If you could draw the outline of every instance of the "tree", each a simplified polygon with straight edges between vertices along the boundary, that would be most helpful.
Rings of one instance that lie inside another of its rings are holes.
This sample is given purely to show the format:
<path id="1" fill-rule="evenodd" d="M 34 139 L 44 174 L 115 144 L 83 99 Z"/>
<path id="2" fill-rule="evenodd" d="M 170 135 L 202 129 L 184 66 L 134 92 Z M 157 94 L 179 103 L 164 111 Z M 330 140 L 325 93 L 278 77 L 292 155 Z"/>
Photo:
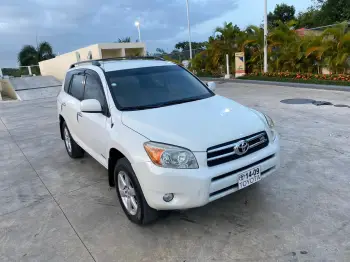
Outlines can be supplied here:
<path id="1" fill-rule="evenodd" d="M 246 31 L 247 37 L 245 41 L 243 42 L 242 47 L 242 51 L 245 52 L 247 67 L 253 70 L 262 71 L 263 69 L 264 46 L 264 29 L 253 25 L 251 25 L 247 27 Z"/>
<path id="2" fill-rule="evenodd" d="M 349 67 L 350 47 L 350 32 L 348 32 L 348 23 L 344 22 L 332 28 L 329 28 L 324 31 L 321 36 L 317 37 L 315 43 L 307 49 L 306 54 L 307 57 L 311 55 L 311 54 L 315 54 L 318 60 L 322 61 L 324 65 L 334 73 L 345 73 Z"/>
<path id="3" fill-rule="evenodd" d="M 298 28 L 307 27 L 305 28 L 310 28 L 329 25 L 340 23 L 344 21 L 350 21 L 350 0 L 315 0 L 317 4 L 308 8 L 306 12 L 301 12 L 298 14 L 297 23 Z"/>
<path id="4" fill-rule="evenodd" d="M 163 50 L 165 49 L 160 48 L 156 48 L 156 52 L 162 55 L 166 54 L 167 53 Z"/>
<path id="5" fill-rule="evenodd" d="M 327 68 L 333 73 L 347 73 L 350 69 L 350 31 L 349 22 L 345 22 L 316 30 L 310 30 L 301 35 L 295 28 L 295 24 L 309 27 L 318 26 L 323 17 L 321 12 L 329 2 L 334 0 L 318 0 L 320 4 L 309 8 L 307 11 L 298 15 L 298 22 L 290 18 L 294 15 L 294 9 L 282 19 L 275 20 L 273 26 L 269 28 L 268 42 L 269 72 L 283 72 L 316 73 L 320 74 L 322 68 Z M 203 75 L 214 75 L 221 76 L 225 73 L 226 55 L 228 53 L 230 60 L 230 67 L 234 69 L 234 53 L 244 51 L 248 70 L 258 72 L 262 72 L 263 67 L 264 41 L 264 32 L 262 27 L 252 25 L 243 31 L 237 26 L 230 23 L 224 23 L 224 26 L 216 28 L 213 36 L 210 36 L 205 49 L 195 56 L 192 62 L 192 69 Z M 340 14 L 347 15 L 344 10 L 340 10 Z M 272 15 L 277 15 L 278 10 Z M 346 4 L 345 6 L 337 8 L 346 8 Z"/>
<path id="6" fill-rule="evenodd" d="M 321 25 L 326 25 L 343 22 L 344 21 L 349 21 L 350 19 L 350 1 L 348 0 L 317 0 L 320 5 L 320 14 L 322 18 L 321 23 Z"/>
<path id="7" fill-rule="evenodd" d="M 268 22 L 270 26 L 270 27 L 274 27 L 278 26 L 278 21 L 281 21 L 282 23 L 286 23 L 292 20 L 295 20 L 295 8 L 292 4 L 291 6 L 282 3 L 281 5 L 277 4 L 273 12 L 274 13 L 270 12 L 268 15 Z"/>
<path id="8" fill-rule="evenodd" d="M 131 41 L 131 37 L 125 37 L 123 38 L 118 38 L 117 44 L 118 43 L 130 43 Z"/>
<path id="9" fill-rule="evenodd" d="M 187 41 L 183 41 L 185 42 L 180 42 L 175 45 L 175 49 L 177 49 L 181 51 L 188 51 L 189 49 L 189 42 Z M 207 42 L 191 42 L 192 49 L 195 50 L 200 49 L 204 49 L 206 46 Z"/>
<path id="10" fill-rule="evenodd" d="M 297 17 L 297 22 L 296 27 L 299 28 L 311 28 L 320 26 L 322 23 L 322 18 L 320 15 L 320 11 L 315 7 L 310 7 L 304 12 L 300 12 Z"/>
<path id="11" fill-rule="evenodd" d="M 242 37 L 243 33 L 244 34 L 238 26 L 233 24 L 232 22 L 229 23 L 225 22 L 223 26 L 224 27 L 216 27 L 214 31 L 214 36 L 216 33 L 216 35 L 215 39 L 220 40 L 222 40 L 226 42 L 235 41 Z"/>
<path id="12" fill-rule="evenodd" d="M 206 70 L 212 72 L 212 74 L 217 74 L 223 70 L 223 66 L 226 62 L 225 61 L 226 54 L 230 55 L 229 56 L 231 69 L 234 69 L 235 53 L 241 50 L 241 47 L 246 37 L 244 32 L 240 30 L 238 26 L 231 23 L 227 23 L 225 22 L 223 26 L 215 28 L 214 35 L 210 37 L 207 46 L 206 52 L 199 54 L 203 57 L 207 57 Z"/>
<path id="13" fill-rule="evenodd" d="M 25 45 L 21 50 L 18 55 L 18 62 L 19 62 L 21 66 L 25 66 L 36 65 L 41 61 L 42 61 L 56 57 L 55 56 L 54 52 L 53 54 L 52 46 L 47 42 L 43 42 L 39 43 L 39 44 L 37 48 L 36 48 L 30 45 Z"/>

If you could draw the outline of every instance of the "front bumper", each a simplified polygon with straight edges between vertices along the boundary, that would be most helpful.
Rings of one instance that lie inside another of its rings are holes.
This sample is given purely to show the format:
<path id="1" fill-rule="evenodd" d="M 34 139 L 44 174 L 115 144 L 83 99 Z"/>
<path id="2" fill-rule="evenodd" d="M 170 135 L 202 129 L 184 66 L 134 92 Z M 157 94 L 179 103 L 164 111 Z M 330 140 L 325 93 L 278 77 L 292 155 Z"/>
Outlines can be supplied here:
<path id="1" fill-rule="evenodd" d="M 258 165 L 261 167 L 261 174 L 262 179 L 273 173 L 279 168 L 280 162 L 280 154 L 279 137 L 277 136 L 275 140 L 266 147 L 256 152 L 236 160 L 227 163 L 212 167 L 207 166 L 206 152 L 194 152 L 199 165 L 199 169 L 170 169 L 158 167 L 151 162 L 147 162 L 137 163 L 132 165 L 140 183 L 146 200 L 149 206 L 158 210 L 186 209 L 201 206 L 239 190 L 238 189 L 238 174 L 248 169 Z M 174 199 L 169 202 L 164 202 L 163 197 L 165 193 L 174 193 Z"/>

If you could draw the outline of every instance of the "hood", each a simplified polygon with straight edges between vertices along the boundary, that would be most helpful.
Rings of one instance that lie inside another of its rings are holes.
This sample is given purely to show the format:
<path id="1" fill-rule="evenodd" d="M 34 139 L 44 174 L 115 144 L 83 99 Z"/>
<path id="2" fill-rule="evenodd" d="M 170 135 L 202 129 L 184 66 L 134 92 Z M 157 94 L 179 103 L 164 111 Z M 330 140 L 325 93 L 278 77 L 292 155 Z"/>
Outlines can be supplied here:
<path id="1" fill-rule="evenodd" d="M 262 119 L 250 109 L 231 100 L 217 95 L 206 99 L 180 104 L 151 109 L 136 111 L 123 112 L 122 117 L 123 124 L 143 135 L 152 141 L 170 144 L 187 148 L 193 151 L 206 151 L 209 147 L 241 138 L 265 130 L 265 125 Z"/>

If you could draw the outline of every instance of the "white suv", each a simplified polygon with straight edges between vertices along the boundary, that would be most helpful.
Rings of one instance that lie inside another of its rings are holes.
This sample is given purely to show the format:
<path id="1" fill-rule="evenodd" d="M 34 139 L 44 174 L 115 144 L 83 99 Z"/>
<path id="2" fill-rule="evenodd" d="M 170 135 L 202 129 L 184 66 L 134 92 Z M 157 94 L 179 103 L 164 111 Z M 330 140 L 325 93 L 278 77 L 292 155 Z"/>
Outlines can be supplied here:
<path id="1" fill-rule="evenodd" d="M 273 122 L 268 116 L 213 93 L 216 84 L 212 82 L 205 84 L 185 69 L 173 63 L 153 58 L 110 59 L 77 63 L 68 71 L 57 101 L 61 135 L 69 155 L 73 158 L 83 157 L 85 151 L 108 169 L 109 182 L 110 186 L 115 186 L 119 200 L 125 213 L 130 220 L 139 224 L 146 224 L 156 219 L 160 211 L 198 207 L 239 190 L 261 180 L 277 170 L 279 166 L 279 138 L 274 128 Z"/>

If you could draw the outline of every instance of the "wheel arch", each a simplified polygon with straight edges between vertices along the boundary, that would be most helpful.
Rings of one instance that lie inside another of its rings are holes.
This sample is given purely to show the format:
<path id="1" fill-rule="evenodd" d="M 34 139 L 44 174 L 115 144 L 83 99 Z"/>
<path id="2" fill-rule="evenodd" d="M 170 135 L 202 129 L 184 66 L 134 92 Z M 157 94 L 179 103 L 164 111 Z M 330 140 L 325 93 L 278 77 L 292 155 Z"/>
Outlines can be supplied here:
<path id="1" fill-rule="evenodd" d="M 110 188 L 115 186 L 114 179 L 114 169 L 115 165 L 119 159 L 124 158 L 128 159 L 122 152 L 115 148 L 111 148 L 109 151 L 108 166 L 108 176 Z"/>
<path id="2" fill-rule="evenodd" d="M 63 127 L 63 124 L 65 121 L 62 115 L 59 115 L 59 120 L 60 134 L 62 140 L 64 140 L 63 133 L 63 129 L 62 131 Z"/>

